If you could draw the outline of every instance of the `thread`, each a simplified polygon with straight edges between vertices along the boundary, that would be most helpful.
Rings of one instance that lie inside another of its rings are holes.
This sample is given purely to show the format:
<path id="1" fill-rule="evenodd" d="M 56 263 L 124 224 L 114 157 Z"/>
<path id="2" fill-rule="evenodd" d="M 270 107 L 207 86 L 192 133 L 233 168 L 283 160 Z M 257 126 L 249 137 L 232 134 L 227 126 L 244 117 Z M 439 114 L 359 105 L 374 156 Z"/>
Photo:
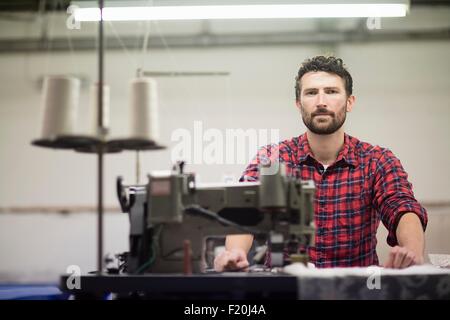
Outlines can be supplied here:
<path id="1" fill-rule="evenodd" d="M 52 140 L 62 135 L 71 135 L 75 133 L 78 111 L 80 87 L 80 80 L 76 78 L 68 76 L 50 76 L 45 78 L 43 87 L 42 104 L 43 111 L 42 116 L 41 138 Z"/>
<path id="2" fill-rule="evenodd" d="M 155 79 L 142 77 L 133 79 L 130 86 L 131 95 L 130 104 L 130 134 L 132 138 L 139 138 L 157 141 L 159 137 L 158 108 L 157 83 Z"/>

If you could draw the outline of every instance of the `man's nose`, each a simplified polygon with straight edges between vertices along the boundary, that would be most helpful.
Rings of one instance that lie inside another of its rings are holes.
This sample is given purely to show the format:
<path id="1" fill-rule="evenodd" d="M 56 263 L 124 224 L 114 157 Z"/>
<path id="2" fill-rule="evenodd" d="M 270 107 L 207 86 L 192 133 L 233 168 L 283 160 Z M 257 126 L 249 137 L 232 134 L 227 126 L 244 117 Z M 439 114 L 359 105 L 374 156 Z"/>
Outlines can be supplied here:
<path id="1" fill-rule="evenodd" d="M 325 95 L 323 93 L 319 93 L 318 95 L 317 106 L 326 107 L 327 105 Z"/>

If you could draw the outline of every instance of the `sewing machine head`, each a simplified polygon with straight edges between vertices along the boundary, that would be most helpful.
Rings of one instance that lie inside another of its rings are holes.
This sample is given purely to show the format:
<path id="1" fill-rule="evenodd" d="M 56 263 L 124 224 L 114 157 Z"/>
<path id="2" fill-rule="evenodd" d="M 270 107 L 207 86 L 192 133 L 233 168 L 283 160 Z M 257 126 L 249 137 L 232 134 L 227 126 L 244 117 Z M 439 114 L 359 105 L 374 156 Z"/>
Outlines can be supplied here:
<path id="1" fill-rule="evenodd" d="M 300 249 L 314 244 L 314 229 L 313 206 L 314 186 L 312 181 L 301 181 L 294 177 L 285 176 L 282 164 L 280 169 L 269 174 L 265 167 L 260 167 L 260 181 L 231 184 L 197 185 L 194 174 L 183 172 L 182 168 L 167 175 L 148 175 L 148 183 L 144 186 L 135 186 L 123 187 L 119 177 L 118 182 L 118 191 L 122 209 L 130 214 L 130 252 L 128 258 L 128 273 L 152 272 L 163 273 L 181 273 L 187 271 L 202 272 L 211 267 L 211 247 L 214 239 L 216 248 L 226 235 L 249 233 L 255 235 L 255 245 L 267 243 L 273 265 L 282 266 L 292 261 L 307 261 L 307 252 Z M 124 188 L 128 188 L 129 200 L 125 195 Z M 287 249 L 289 254 L 282 254 Z"/>

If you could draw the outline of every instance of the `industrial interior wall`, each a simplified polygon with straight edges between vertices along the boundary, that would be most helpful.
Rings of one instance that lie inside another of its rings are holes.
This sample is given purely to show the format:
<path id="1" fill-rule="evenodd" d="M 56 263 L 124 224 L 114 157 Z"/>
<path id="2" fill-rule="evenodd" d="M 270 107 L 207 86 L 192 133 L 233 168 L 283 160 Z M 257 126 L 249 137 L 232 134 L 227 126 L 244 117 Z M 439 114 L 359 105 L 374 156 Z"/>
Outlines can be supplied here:
<path id="1" fill-rule="evenodd" d="M 240 158 L 228 164 L 225 156 L 215 158 L 212 163 L 200 156 L 209 142 L 207 132 L 218 132 L 224 143 L 224 154 L 230 142 L 226 137 L 226 130 L 251 129 L 259 133 L 269 129 L 280 130 L 270 138 L 286 139 L 303 133 L 305 128 L 294 102 L 294 79 L 300 63 L 306 58 L 317 54 L 332 53 L 343 58 L 353 76 L 356 101 L 355 109 L 347 116 L 346 131 L 362 140 L 390 148 L 400 159 L 408 173 L 418 199 L 427 203 L 450 200 L 450 149 L 448 141 L 450 134 L 450 81 L 449 42 L 414 42 L 341 45 L 333 48 L 294 46 L 151 50 L 143 60 L 139 52 L 106 51 L 105 71 L 106 81 L 111 89 L 111 137 L 125 136 L 129 127 L 129 82 L 135 76 L 137 67 L 155 71 L 229 71 L 230 76 L 214 77 L 158 78 L 159 108 L 161 143 L 169 147 L 165 151 L 141 152 L 141 183 L 145 182 L 146 174 L 154 170 L 168 170 L 176 158 L 171 149 L 181 143 L 176 132 L 190 133 L 191 163 L 187 168 L 197 173 L 201 182 L 217 182 L 230 177 L 237 179 L 246 165 Z M 0 54 L 0 207 L 97 206 L 97 161 L 95 155 L 34 147 L 29 143 L 40 136 L 41 116 L 41 96 L 39 79 L 48 74 L 78 74 L 90 85 L 97 79 L 97 57 L 95 52 L 78 52 L 69 53 Z M 96 268 L 96 217 L 94 213 L 80 212 L 63 215 L 32 212 L 14 214 L 3 211 L 0 215 L 0 281 L 53 281 L 71 265 L 78 265 L 84 273 Z M 127 184 L 136 183 L 135 152 L 105 155 L 104 200 L 107 207 L 118 207 L 114 181 L 118 175 L 123 176 Z M 427 253 L 450 253 L 450 207 L 429 208 L 429 225 L 426 235 Z M 117 212 L 105 214 L 105 252 L 113 254 L 127 250 L 129 222 L 126 215 Z M 79 111 L 78 130 L 82 134 L 88 127 L 88 86 L 83 86 Z M 381 261 L 385 260 L 388 249 L 384 227 L 380 227 L 378 244 Z M 238 144 L 235 148 L 251 154 L 256 150 Z"/>

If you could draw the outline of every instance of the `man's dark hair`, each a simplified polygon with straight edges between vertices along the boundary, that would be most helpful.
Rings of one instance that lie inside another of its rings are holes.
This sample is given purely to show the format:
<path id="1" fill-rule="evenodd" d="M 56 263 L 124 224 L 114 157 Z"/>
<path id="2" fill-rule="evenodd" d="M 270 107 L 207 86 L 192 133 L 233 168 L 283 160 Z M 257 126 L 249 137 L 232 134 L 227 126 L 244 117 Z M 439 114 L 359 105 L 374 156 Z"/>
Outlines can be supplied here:
<path id="1" fill-rule="evenodd" d="M 303 75 L 309 72 L 314 72 L 321 71 L 336 74 L 344 80 L 345 89 L 348 97 L 352 94 L 352 90 L 353 84 L 352 78 L 350 74 L 343 63 L 342 59 L 331 56 L 328 57 L 324 56 L 316 56 L 312 58 L 305 60 L 302 64 L 298 72 L 296 79 L 295 91 L 296 97 L 297 102 L 300 97 L 300 81 Z"/>

